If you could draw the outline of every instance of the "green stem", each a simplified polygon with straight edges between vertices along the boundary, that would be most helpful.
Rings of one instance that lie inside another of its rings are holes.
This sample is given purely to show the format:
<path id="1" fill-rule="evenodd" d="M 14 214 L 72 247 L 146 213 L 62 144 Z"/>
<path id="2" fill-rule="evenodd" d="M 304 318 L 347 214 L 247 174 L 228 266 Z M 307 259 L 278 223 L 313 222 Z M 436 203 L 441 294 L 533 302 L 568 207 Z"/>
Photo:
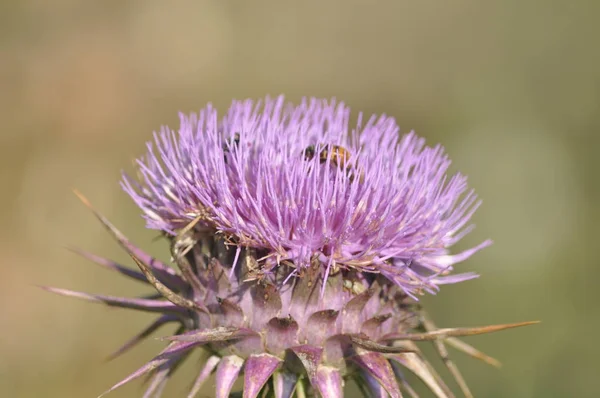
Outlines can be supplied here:
<path id="1" fill-rule="evenodd" d="M 304 381 L 302 377 L 300 377 L 297 382 L 296 385 L 296 392 L 297 398 L 306 398 L 305 390 L 304 385 Z"/>

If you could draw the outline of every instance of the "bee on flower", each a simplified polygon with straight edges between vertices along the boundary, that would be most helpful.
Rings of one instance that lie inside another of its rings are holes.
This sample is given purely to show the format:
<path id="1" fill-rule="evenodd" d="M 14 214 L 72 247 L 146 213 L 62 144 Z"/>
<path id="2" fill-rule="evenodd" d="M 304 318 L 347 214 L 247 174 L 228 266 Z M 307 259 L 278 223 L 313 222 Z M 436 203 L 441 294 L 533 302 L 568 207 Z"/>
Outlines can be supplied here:
<path id="1" fill-rule="evenodd" d="M 243 397 L 343 397 L 345 383 L 352 379 L 366 396 L 416 396 L 402 371 L 413 371 L 437 397 L 454 397 L 416 343 L 430 340 L 466 396 L 473 396 L 447 353 L 446 344 L 493 365 L 498 362 L 456 338 L 529 324 L 523 323 L 461 329 L 437 329 L 418 302 L 418 295 L 437 292 L 443 284 L 463 282 L 478 277 L 473 273 L 455 273 L 454 267 L 491 243 L 487 241 L 454 255 L 450 250 L 470 230 L 469 221 L 480 204 L 462 174 L 448 175 L 450 161 L 441 146 L 429 147 L 415 133 L 401 134 L 394 119 L 386 116 L 359 117 L 356 127 L 349 127 L 349 108 L 333 100 L 305 99 L 298 105 L 287 104 L 282 97 L 260 101 L 234 101 L 222 119 L 210 104 L 197 114 L 181 115 L 178 131 L 165 128 L 156 134 L 145 155 L 137 161 L 137 179 L 124 174 L 120 184 L 140 209 L 149 229 L 160 231 L 171 240 L 172 268 L 136 246 L 94 209 L 94 213 L 132 258 L 139 271 L 82 251 L 83 256 L 130 278 L 147 283 L 156 294 L 139 298 L 115 297 L 48 288 L 56 293 L 157 314 L 156 320 L 115 354 L 121 354 L 167 323 L 179 325 L 175 334 L 165 337 L 166 347 L 159 354 L 111 388 L 108 392 L 144 375 L 150 379 L 145 396 L 158 396 L 175 370 L 195 350 L 203 349 L 209 353 L 187 397 L 194 397 L 210 374 L 216 373 L 215 397 L 228 397 L 238 376 L 244 379 Z"/>

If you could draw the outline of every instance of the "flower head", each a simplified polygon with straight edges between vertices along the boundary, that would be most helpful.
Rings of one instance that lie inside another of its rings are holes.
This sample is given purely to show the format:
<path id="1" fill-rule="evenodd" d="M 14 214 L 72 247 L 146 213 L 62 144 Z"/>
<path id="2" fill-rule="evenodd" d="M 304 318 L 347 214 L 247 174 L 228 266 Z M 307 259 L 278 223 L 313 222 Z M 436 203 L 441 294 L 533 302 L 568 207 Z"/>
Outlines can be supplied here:
<path id="1" fill-rule="evenodd" d="M 364 123 L 360 114 L 356 128 L 349 128 L 349 110 L 343 104 L 313 99 L 303 101 L 299 106 L 285 105 L 282 97 L 274 100 L 235 102 L 221 120 L 209 105 L 196 116 L 182 116 L 179 132 L 163 129 L 148 146 L 147 155 L 138 161 L 139 179 L 124 176 L 121 184 L 142 210 L 149 228 L 161 231 L 170 241 L 173 267 L 146 254 L 94 209 L 94 213 L 132 258 L 139 271 L 82 251 L 85 257 L 105 267 L 153 287 L 158 294 L 136 298 L 116 297 L 49 288 L 53 292 L 114 306 L 160 314 L 155 321 L 116 352 L 118 356 L 166 324 L 178 325 L 163 351 L 108 391 L 147 374 L 151 379 L 145 396 L 159 396 L 172 373 L 196 348 L 204 348 L 209 354 L 188 397 L 194 397 L 209 374 L 216 372 L 216 397 L 227 398 L 238 376 L 244 375 L 244 397 L 271 396 L 278 398 L 323 396 L 341 398 L 345 381 L 354 380 L 365 395 L 401 397 L 401 390 L 415 396 L 402 371 L 407 369 L 416 374 L 438 398 L 454 397 L 415 342 L 431 340 L 466 396 L 471 396 L 464 380 L 448 356 L 445 343 L 493 365 L 498 362 L 455 338 L 529 324 L 525 323 L 465 329 L 437 329 L 413 296 L 424 291 L 436 292 L 438 285 L 470 279 L 473 274 L 450 274 L 453 264 L 465 259 L 490 242 L 452 256 L 447 250 L 470 230 L 469 219 L 479 204 L 462 175 L 446 176 L 450 162 L 440 147 L 429 148 L 413 132 L 400 138 L 396 122 L 387 116 L 372 117 Z"/>
<path id="2" fill-rule="evenodd" d="M 425 289 L 433 292 L 439 284 L 474 278 L 474 274 L 449 275 L 454 263 L 463 260 L 490 242 L 453 256 L 447 250 L 470 230 L 469 219 L 479 204 L 473 191 L 468 190 L 465 177 L 460 174 L 447 177 L 450 161 L 440 146 L 429 147 L 412 132 L 401 138 L 395 119 L 385 116 L 373 116 L 364 123 L 360 113 L 356 128 L 349 127 L 350 110 L 340 102 L 314 99 L 304 100 L 298 107 L 286 104 L 281 96 L 274 100 L 234 102 L 224 117 L 219 120 L 216 110 L 208 106 L 197 115 L 180 115 L 181 125 L 178 133 L 165 127 L 149 145 L 146 156 L 138 161 L 140 181 L 124 176 L 123 186 L 144 212 L 148 227 L 173 235 L 181 228 L 198 218 L 198 226 L 210 233 L 220 233 L 239 247 L 253 248 L 261 253 L 260 269 L 269 274 L 281 264 L 293 264 L 295 274 L 317 263 L 324 274 L 343 268 L 383 274 L 410 295 Z"/>

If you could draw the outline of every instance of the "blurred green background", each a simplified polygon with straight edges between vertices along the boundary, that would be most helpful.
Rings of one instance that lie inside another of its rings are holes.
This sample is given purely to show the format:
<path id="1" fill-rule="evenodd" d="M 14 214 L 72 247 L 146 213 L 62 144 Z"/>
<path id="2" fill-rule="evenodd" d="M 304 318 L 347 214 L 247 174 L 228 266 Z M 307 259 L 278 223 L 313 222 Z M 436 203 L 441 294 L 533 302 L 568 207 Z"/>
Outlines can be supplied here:
<path id="1" fill-rule="evenodd" d="M 94 397 L 156 353 L 162 343 L 152 340 L 114 362 L 104 362 L 105 357 L 151 317 L 51 295 L 36 288 L 39 283 L 99 293 L 132 295 L 144 292 L 141 285 L 122 280 L 63 249 L 69 244 L 127 262 L 124 254 L 70 191 L 77 187 L 126 234 L 153 253 L 167 257 L 164 244 L 151 242 L 155 234 L 145 230 L 138 211 L 118 186 L 119 172 L 144 151 L 144 143 L 161 124 L 177 127 L 177 111 L 197 111 L 210 100 L 222 111 L 231 99 L 284 93 L 295 102 L 305 95 L 331 97 L 346 101 L 356 111 L 393 114 L 404 132 L 414 129 L 431 144 L 442 143 L 484 202 L 474 219 L 479 228 L 464 241 L 463 248 L 490 236 L 496 243 L 461 266 L 481 273 L 481 279 L 443 288 L 439 295 L 424 299 L 440 326 L 470 326 L 541 319 L 543 324 L 467 340 L 503 362 L 500 372 L 455 352 L 455 357 L 477 397 L 598 397 L 600 349 L 593 338 L 599 326 L 596 252 L 598 236 L 600 91 L 599 3 L 594 1 L 404 1 L 206 2 L 27 0 L 0 3 L 0 98 L 2 191 L 0 213 L 0 397 Z M 197 363 L 190 362 L 167 390 L 167 396 L 182 396 L 193 379 Z M 114 393 L 112 397 L 142 396 L 139 381 Z"/>

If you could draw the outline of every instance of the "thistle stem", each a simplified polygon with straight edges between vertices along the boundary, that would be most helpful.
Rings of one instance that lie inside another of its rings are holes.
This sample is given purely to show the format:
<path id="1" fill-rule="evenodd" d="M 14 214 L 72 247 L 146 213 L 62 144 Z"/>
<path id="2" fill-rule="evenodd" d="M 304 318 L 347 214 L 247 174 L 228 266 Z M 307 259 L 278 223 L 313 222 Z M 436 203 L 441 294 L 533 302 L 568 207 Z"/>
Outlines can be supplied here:
<path id="1" fill-rule="evenodd" d="M 304 382 L 303 378 L 299 378 L 296 384 L 296 392 L 297 398 L 307 398 L 306 395 L 305 391 Z"/>

